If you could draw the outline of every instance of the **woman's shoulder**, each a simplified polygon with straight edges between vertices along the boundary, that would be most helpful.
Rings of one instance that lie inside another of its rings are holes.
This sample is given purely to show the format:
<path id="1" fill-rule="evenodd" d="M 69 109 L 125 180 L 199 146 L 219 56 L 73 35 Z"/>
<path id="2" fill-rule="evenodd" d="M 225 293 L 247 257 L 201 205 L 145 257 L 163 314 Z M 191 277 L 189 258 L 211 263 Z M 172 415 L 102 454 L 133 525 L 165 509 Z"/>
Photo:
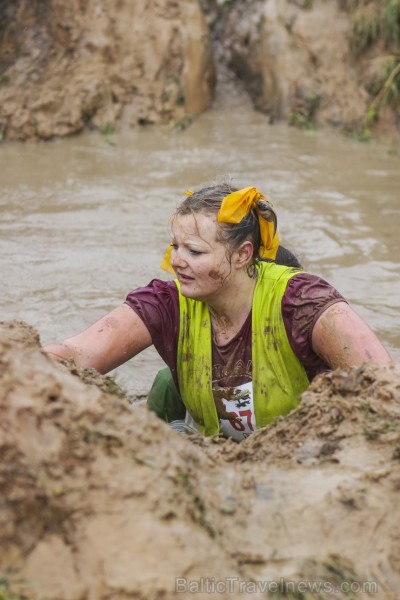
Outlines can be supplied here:
<path id="1" fill-rule="evenodd" d="M 159 323 L 166 320 L 175 320 L 179 318 L 179 300 L 177 287 L 174 281 L 166 281 L 158 279 L 153 279 L 148 285 L 134 289 L 126 295 L 125 303 L 138 314 L 149 328 L 153 323 Z"/>
<path id="2" fill-rule="evenodd" d="M 335 299 L 342 301 L 346 301 L 339 291 L 331 284 L 323 278 L 318 275 L 313 274 L 306 271 L 295 272 L 288 282 L 285 296 L 288 301 L 303 301 L 322 300 L 320 301 Z"/>
<path id="3" fill-rule="evenodd" d="M 295 274 L 288 282 L 282 301 L 282 315 L 289 341 L 293 350 L 306 369 L 311 381 L 315 374 L 328 368 L 322 359 L 314 352 L 312 344 L 312 333 L 315 323 L 324 311 L 337 302 L 346 302 L 340 292 L 322 277 L 304 271 Z"/>
<path id="4" fill-rule="evenodd" d="M 175 281 L 170 280 L 152 279 L 148 285 L 131 290 L 127 295 L 126 300 L 128 304 L 133 300 L 151 301 L 152 299 L 155 301 L 165 302 L 169 297 L 172 301 L 178 298 L 178 290 Z"/>
<path id="5" fill-rule="evenodd" d="M 178 338 L 179 326 L 179 304 L 178 291 L 174 281 L 166 281 L 158 279 L 153 279 L 148 285 L 134 289 L 127 296 L 125 302 L 141 319 L 149 332 L 153 343 L 162 358 L 170 368 L 175 368 L 176 356 L 176 342 Z"/>

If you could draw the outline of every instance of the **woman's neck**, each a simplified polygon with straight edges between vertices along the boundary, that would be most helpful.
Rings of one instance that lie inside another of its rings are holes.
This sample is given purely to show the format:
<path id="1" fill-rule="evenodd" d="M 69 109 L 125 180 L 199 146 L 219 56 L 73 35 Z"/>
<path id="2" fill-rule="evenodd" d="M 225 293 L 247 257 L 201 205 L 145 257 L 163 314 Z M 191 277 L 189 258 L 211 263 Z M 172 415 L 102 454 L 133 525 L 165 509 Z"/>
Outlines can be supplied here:
<path id="1" fill-rule="evenodd" d="M 219 344 L 226 344 L 240 331 L 250 312 L 252 305 L 253 294 L 256 283 L 256 279 L 251 278 L 246 274 L 246 278 L 240 278 L 238 282 L 230 285 L 216 298 L 206 303 L 210 309 L 212 331 L 214 340 Z"/>

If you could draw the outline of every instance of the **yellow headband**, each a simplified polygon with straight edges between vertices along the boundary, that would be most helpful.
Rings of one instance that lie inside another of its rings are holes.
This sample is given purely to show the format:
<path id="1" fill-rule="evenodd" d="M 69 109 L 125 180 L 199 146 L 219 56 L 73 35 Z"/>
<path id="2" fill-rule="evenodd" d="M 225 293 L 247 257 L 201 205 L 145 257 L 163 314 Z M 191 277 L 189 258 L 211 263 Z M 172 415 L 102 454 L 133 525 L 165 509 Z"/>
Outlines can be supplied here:
<path id="1" fill-rule="evenodd" d="M 275 229 L 274 223 L 268 221 L 261 215 L 257 205 L 257 201 L 266 199 L 265 195 L 261 194 L 256 187 L 248 187 L 229 194 L 223 200 L 217 216 L 217 221 L 227 223 L 240 223 L 253 207 L 258 215 L 261 239 L 261 244 L 259 253 L 261 258 L 265 258 L 275 260 L 278 247 L 279 247 L 279 237 Z M 162 262 L 160 268 L 170 273 L 175 274 L 170 261 L 172 249 L 171 244 L 166 251 Z M 186 195 L 190 196 L 193 192 L 187 190 Z"/>
<path id="2" fill-rule="evenodd" d="M 218 222 L 231 223 L 240 223 L 253 207 L 258 215 L 261 239 L 261 244 L 259 253 L 260 257 L 275 260 L 278 247 L 279 247 L 279 237 L 275 229 L 275 224 L 265 219 L 260 212 L 257 205 L 258 200 L 266 200 L 265 195 L 261 194 L 256 187 L 249 187 L 231 193 L 223 199 L 217 218 Z"/>

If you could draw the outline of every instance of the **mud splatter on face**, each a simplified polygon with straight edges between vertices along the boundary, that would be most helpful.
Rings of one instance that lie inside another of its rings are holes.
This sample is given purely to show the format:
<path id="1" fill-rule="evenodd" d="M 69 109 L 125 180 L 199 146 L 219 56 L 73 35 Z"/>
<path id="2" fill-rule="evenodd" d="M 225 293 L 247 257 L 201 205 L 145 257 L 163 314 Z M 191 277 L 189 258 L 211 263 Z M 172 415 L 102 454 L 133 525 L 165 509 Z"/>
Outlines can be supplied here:
<path id="1" fill-rule="evenodd" d="M 210 270 L 208 274 L 208 275 L 211 279 L 215 281 L 219 281 L 220 285 L 222 286 L 224 283 L 226 279 L 226 273 L 225 275 L 222 273 L 216 270 Z"/>
<path id="2" fill-rule="evenodd" d="M 221 279 L 221 275 L 218 271 L 212 270 L 208 273 L 208 276 L 214 280 L 216 280 Z"/>

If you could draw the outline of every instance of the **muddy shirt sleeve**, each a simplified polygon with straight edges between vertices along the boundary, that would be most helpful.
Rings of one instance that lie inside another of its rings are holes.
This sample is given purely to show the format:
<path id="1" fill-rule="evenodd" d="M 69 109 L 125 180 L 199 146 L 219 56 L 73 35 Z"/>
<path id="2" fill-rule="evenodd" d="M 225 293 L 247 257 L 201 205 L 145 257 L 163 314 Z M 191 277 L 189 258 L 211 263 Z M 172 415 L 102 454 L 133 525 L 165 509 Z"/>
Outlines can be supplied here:
<path id="1" fill-rule="evenodd" d="M 179 301 L 177 288 L 173 281 L 164 281 L 157 279 L 153 279 L 146 287 L 138 288 L 130 292 L 127 296 L 125 302 L 129 307 L 133 309 L 145 324 L 151 336 L 155 348 L 174 374 L 176 371 L 176 365 L 177 349 L 179 330 Z"/>
<path id="2" fill-rule="evenodd" d="M 289 280 L 282 302 L 282 314 L 289 342 L 294 352 L 305 368 L 310 382 L 317 373 L 329 370 L 328 366 L 314 351 L 312 347 L 312 333 L 314 325 L 321 314 L 332 305 L 338 302 L 347 302 L 338 291 L 326 281 L 318 276 L 307 273 L 299 273 Z"/>

